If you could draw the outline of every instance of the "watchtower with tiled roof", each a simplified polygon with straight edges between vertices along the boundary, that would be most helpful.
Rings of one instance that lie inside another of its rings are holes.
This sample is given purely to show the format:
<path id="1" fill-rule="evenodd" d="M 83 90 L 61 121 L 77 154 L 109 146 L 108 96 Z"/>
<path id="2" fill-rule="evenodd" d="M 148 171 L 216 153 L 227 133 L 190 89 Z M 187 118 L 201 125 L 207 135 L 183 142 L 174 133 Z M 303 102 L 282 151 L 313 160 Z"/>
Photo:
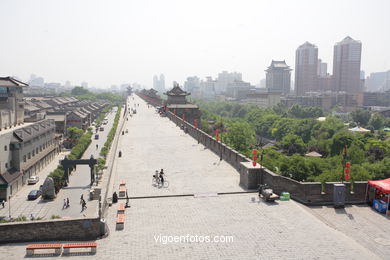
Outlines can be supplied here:
<path id="1" fill-rule="evenodd" d="M 187 104 L 186 96 L 190 95 L 190 93 L 182 90 L 177 83 L 174 83 L 174 87 L 169 91 L 168 91 L 165 93 L 164 94 L 168 96 L 167 103 L 168 105 L 173 104 Z"/>

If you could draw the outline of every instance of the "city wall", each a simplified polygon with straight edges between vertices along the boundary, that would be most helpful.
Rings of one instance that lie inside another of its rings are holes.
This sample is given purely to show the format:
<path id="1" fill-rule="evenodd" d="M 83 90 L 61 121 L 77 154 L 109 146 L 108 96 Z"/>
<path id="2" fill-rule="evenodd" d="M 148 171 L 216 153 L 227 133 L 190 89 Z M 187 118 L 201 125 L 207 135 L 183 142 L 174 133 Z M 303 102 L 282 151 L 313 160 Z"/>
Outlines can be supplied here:
<path id="1" fill-rule="evenodd" d="M 105 224 L 101 222 L 99 217 L 95 218 L 70 219 L 64 220 L 60 219 L 52 220 L 43 220 L 6 223 L 0 224 L 0 243 L 18 242 L 25 241 L 59 241 L 63 240 L 67 241 L 80 240 L 84 241 L 87 240 L 93 240 L 99 237 L 105 233 Z"/>
<path id="2" fill-rule="evenodd" d="M 277 174 L 259 165 L 253 166 L 252 160 L 220 142 L 217 142 L 215 138 L 211 136 L 178 117 L 171 112 L 167 112 L 167 117 L 196 140 L 228 163 L 237 170 L 240 175 L 240 185 L 244 188 L 250 190 L 257 189 L 259 184 L 268 184 L 278 195 L 282 192 L 289 192 L 292 199 L 300 202 L 306 205 L 329 205 L 333 204 L 333 182 L 324 183 L 316 182 L 299 182 L 294 180 Z M 346 182 L 346 204 L 357 204 L 366 202 L 366 196 L 367 182 L 354 182 L 353 184 Z M 152 98 L 138 95 L 147 102 L 153 105 L 160 105 L 160 102 L 154 101 Z"/>
<path id="3" fill-rule="evenodd" d="M 299 182 L 294 180 L 274 173 L 258 164 L 255 166 L 252 165 L 252 160 L 220 142 L 217 142 L 215 138 L 200 130 L 195 128 L 192 124 L 184 121 L 169 111 L 166 116 L 196 140 L 212 151 L 236 169 L 240 174 L 240 185 L 244 188 L 249 190 L 258 188 L 258 184 L 268 184 L 276 193 L 289 192 L 291 197 L 295 200 L 307 205 L 329 205 L 333 204 L 333 183 L 307 182 Z M 351 204 L 366 203 L 366 194 L 367 182 L 355 182 L 351 188 L 352 183 L 345 183 L 346 187 L 346 203 Z"/>

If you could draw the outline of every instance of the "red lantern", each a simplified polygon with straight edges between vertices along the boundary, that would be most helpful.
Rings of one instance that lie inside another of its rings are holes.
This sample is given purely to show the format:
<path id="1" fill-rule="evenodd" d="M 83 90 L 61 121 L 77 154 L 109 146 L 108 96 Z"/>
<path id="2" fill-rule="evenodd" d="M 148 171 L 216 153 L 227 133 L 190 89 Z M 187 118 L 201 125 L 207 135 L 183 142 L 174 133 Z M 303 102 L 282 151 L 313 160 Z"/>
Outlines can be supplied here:
<path id="1" fill-rule="evenodd" d="M 219 129 L 216 129 L 216 135 L 215 133 L 216 139 L 217 143 L 219 140 Z"/>
<path id="2" fill-rule="evenodd" d="M 198 128 L 198 121 L 196 118 L 194 121 L 194 125 L 197 130 Z"/>
<path id="3" fill-rule="evenodd" d="M 345 168 L 346 166 L 345 171 L 345 179 L 347 182 L 350 178 L 349 174 L 350 172 L 350 162 L 346 162 Z"/>
<path id="4" fill-rule="evenodd" d="M 257 150 L 255 149 L 253 149 L 253 166 L 256 166 L 257 154 Z"/>

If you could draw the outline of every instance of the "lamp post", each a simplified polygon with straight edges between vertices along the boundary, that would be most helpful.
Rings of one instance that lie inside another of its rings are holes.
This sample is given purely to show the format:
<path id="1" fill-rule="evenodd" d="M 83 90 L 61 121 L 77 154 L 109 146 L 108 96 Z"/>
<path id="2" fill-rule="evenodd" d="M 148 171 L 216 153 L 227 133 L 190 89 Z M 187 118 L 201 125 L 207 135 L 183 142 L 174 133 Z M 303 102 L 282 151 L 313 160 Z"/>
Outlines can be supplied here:
<path id="1" fill-rule="evenodd" d="M 11 196 L 9 194 L 9 201 L 8 199 L 9 207 L 9 219 L 11 219 L 11 202 L 10 204 L 11 200 Z"/>

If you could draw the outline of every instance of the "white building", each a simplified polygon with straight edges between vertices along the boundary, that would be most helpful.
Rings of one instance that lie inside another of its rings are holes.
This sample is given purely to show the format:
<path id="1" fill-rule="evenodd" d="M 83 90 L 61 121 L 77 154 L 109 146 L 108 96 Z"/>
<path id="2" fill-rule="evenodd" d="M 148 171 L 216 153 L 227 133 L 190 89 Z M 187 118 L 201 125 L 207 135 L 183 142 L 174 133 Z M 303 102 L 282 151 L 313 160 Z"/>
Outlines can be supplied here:
<path id="1" fill-rule="evenodd" d="M 226 71 L 224 71 L 218 74 L 218 76 L 217 81 L 216 79 L 215 90 L 216 94 L 221 94 L 225 92 L 229 84 L 230 83 L 234 83 L 234 81 L 242 81 L 242 75 L 241 73 L 233 72 L 230 73 Z"/>

